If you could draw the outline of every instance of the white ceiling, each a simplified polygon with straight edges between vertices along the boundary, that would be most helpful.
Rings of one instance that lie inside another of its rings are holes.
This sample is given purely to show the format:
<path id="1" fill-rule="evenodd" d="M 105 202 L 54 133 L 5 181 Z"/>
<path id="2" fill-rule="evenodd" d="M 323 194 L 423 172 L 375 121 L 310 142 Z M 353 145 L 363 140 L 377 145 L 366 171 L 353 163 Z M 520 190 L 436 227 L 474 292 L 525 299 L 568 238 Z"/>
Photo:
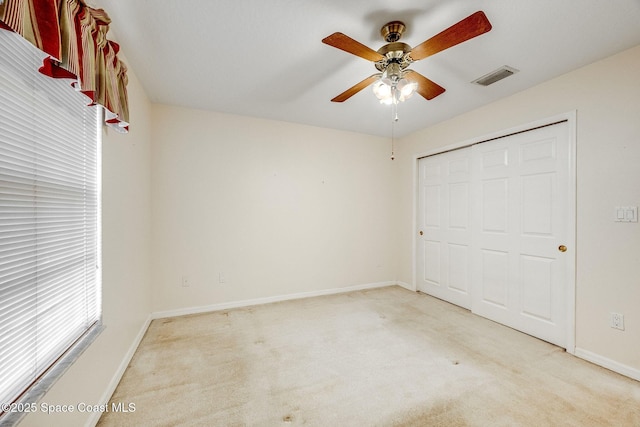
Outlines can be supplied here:
<path id="1" fill-rule="evenodd" d="M 415 63 L 410 67 L 447 89 L 445 93 L 429 102 L 417 95 L 400 105 L 396 136 L 402 136 L 486 104 L 582 66 L 640 44 L 640 0 L 318 0 L 314 1 L 292 0 L 161 0 L 96 0 L 112 17 L 112 37 L 120 42 L 126 61 L 137 75 L 150 99 L 155 102 L 352 131 L 389 137 L 391 130 L 391 108 L 379 104 L 369 87 L 343 103 L 331 103 L 330 99 L 376 71 L 372 63 L 321 43 L 324 37 L 338 30 L 375 50 L 385 44 L 379 34 L 381 26 L 390 20 L 403 20 L 408 28 L 401 41 L 415 46 L 476 11 L 483 10 L 494 27 L 490 32 Z M 516 67 L 520 72 L 489 87 L 474 86 L 471 81 L 503 65 Z"/>

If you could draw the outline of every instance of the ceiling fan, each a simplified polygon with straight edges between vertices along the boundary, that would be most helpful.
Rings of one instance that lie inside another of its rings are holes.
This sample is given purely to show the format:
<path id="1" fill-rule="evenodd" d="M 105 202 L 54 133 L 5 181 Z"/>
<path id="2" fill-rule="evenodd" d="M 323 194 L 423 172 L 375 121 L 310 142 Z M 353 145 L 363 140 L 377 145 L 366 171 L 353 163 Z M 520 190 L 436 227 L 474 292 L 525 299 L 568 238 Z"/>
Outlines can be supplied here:
<path id="1" fill-rule="evenodd" d="M 376 51 L 339 32 L 333 33 L 321 41 L 326 44 L 373 62 L 379 72 L 366 78 L 332 99 L 331 102 L 343 102 L 375 82 L 374 92 L 382 103 L 389 104 L 403 101 L 416 91 L 428 101 L 445 92 L 444 88 L 415 71 L 406 68 L 412 63 L 425 58 L 490 31 L 492 27 L 483 11 L 477 11 L 469 16 L 413 48 L 407 44 L 399 41 L 406 28 L 404 23 L 400 21 L 393 21 L 384 25 L 381 30 L 381 35 L 387 43 Z"/>

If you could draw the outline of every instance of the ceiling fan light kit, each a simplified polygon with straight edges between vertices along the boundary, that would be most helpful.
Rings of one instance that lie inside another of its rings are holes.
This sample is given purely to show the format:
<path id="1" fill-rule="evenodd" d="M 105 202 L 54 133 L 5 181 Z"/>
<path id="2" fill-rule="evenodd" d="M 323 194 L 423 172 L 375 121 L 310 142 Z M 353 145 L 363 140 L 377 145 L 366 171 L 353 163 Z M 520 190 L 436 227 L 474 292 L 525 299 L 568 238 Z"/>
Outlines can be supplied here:
<path id="1" fill-rule="evenodd" d="M 399 41 L 407 27 L 400 21 L 392 21 L 382 26 L 380 34 L 387 43 L 376 51 L 339 32 L 334 33 L 321 41 L 326 44 L 373 62 L 379 72 L 363 80 L 332 99 L 331 102 L 343 102 L 373 83 L 373 92 L 382 104 L 395 105 L 409 98 L 416 92 L 429 101 L 443 93 L 445 89 L 416 71 L 407 68 L 411 63 L 423 59 L 468 40 L 490 31 L 492 27 L 484 12 L 478 11 L 413 48 L 406 44 Z"/>
<path id="2" fill-rule="evenodd" d="M 374 93 L 381 103 L 387 105 L 396 104 L 410 98 L 415 92 L 418 86 L 416 82 L 411 82 L 406 78 L 402 69 L 399 63 L 394 62 L 389 64 L 384 70 L 379 79 L 374 83 L 372 88 Z"/>

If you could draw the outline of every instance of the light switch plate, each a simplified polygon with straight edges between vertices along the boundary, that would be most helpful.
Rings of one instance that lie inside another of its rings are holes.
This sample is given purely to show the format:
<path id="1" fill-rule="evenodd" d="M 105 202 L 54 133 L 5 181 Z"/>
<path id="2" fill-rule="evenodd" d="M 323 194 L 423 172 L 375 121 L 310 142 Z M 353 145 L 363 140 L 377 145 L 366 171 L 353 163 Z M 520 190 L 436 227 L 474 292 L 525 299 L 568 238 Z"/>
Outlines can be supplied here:
<path id="1" fill-rule="evenodd" d="M 638 206 L 617 206 L 614 210 L 614 222 L 638 222 Z"/>

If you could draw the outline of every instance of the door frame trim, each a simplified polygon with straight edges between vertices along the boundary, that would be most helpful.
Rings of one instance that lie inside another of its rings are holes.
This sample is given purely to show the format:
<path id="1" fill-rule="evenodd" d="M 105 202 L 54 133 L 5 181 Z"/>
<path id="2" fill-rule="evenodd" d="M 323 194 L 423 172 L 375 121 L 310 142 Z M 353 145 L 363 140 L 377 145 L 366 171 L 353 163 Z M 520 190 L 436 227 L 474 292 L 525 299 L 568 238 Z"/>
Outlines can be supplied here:
<path id="1" fill-rule="evenodd" d="M 567 112 L 509 128 L 440 147 L 435 148 L 414 155 L 413 160 L 412 243 L 412 280 L 411 287 L 417 291 L 417 233 L 419 197 L 419 174 L 418 161 L 422 158 L 466 147 L 515 134 L 566 121 L 568 125 L 569 139 L 569 184 L 568 193 L 569 197 L 568 214 L 570 221 L 568 229 L 568 241 L 570 262 L 567 263 L 567 277 L 569 282 L 567 286 L 567 341 L 566 352 L 575 355 L 576 347 L 576 279 L 577 245 L 576 229 L 577 223 L 577 178 L 576 157 L 577 135 L 577 109 Z"/>

